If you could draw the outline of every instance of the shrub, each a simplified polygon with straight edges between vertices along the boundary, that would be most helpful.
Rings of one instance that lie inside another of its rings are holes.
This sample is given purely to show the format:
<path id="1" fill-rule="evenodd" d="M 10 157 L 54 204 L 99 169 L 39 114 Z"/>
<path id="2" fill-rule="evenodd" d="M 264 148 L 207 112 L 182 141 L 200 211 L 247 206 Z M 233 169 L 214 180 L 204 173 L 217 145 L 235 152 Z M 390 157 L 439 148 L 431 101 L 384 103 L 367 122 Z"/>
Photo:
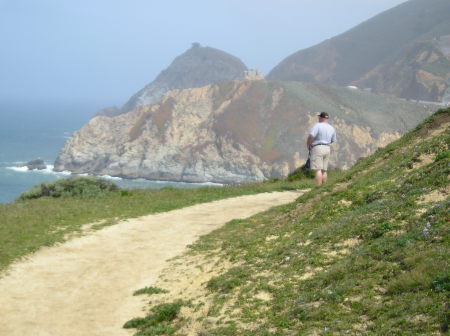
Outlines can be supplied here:
<path id="1" fill-rule="evenodd" d="M 432 289 L 437 292 L 450 292 L 450 271 L 446 270 L 448 271 L 446 271 L 435 278 L 433 279 L 432 284 Z"/>
<path id="2" fill-rule="evenodd" d="M 171 325 L 171 322 L 176 319 L 182 306 L 187 305 L 185 302 L 179 301 L 175 301 L 177 302 L 160 304 L 152 308 L 150 313 L 144 318 L 135 318 L 125 323 L 123 328 L 129 329 L 134 328 L 139 330 L 139 335 L 172 335 L 179 327 L 175 325 Z"/>
<path id="3" fill-rule="evenodd" d="M 449 159 L 450 157 L 450 150 L 446 150 L 446 151 L 441 152 L 437 155 L 435 160 L 436 162 L 442 160 Z"/>
<path id="4" fill-rule="evenodd" d="M 296 180 L 309 179 L 314 178 L 315 174 L 312 170 L 305 168 L 305 166 L 304 166 L 297 168 L 297 169 L 288 175 L 288 181 L 292 181 L 291 182 Z"/>
<path id="5" fill-rule="evenodd" d="M 100 178 L 92 177 L 72 177 L 70 178 L 57 180 L 40 184 L 23 193 L 19 196 L 18 200 L 24 200 L 35 199 L 43 197 L 61 198 L 76 197 L 87 198 L 104 196 L 106 193 L 118 190 L 119 188 L 113 183 Z"/>
<path id="6" fill-rule="evenodd" d="M 145 287 L 134 292 L 133 295 L 135 296 L 143 294 L 147 294 L 149 295 L 153 294 L 168 293 L 168 291 L 157 287 Z"/>
<path id="7" fill-rule="evenodd" d="M 207 284 L 207 288 L 212 291 L 216 291 L 222 293 L 230 293 L 233 289 L 242 285 L 250 278 L 252 273 L 250 269 L 246 267 L 242 266 L 237 266 L 239 267 L 234 267 L 229 270 L 224 274 L 213 278 L 209 280 Z"/>

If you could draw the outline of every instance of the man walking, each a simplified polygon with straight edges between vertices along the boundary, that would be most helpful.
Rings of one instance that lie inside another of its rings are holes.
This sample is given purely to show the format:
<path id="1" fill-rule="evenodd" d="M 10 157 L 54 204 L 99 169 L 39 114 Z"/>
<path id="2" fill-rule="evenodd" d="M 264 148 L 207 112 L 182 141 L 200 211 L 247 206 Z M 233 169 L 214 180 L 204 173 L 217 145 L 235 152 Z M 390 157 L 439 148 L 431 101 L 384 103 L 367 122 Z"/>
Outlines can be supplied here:
<path id="1" fill-rule="evenodd" d="M 307 140 L 307 147 L 310 152 L 311 169 L 315 171 L 315 178 L 316 184 L 319 186 L 327 182 L 327 172 L 330 153 L 330 144 L 336 141 L 336 130 L 328 123 L 329 115 L 327 112 L 321 112 L 316 115 L 319 117 L 319 122 L 315 124 L 309 133 Z"/>

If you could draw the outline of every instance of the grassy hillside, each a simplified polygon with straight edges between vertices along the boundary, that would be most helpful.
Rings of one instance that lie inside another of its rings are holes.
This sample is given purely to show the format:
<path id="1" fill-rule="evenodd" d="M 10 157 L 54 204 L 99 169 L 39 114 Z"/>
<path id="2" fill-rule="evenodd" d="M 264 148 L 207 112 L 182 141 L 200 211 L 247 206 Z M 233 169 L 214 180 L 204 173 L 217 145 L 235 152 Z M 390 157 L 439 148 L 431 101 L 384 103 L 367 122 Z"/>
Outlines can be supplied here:
<path id="1" fill-rule="evenodd" d="M 138 328 L 138 335 L 179 334 L 204 335 L 448 335 L 450 316 L 449 299 L 450 291 L 450 244 L 449 237 L 450 109 L 439 111 L 401 139 L 376 152 L 373 156 L 360 161 L 339 180 L 305 194 L 292 204 L 274 209 L 246 220 L 232 221 L 222 228 L 200 239 L 185 256 L 173 261 L 156 286 L 169 292 L 151 296 L 151 310 L 147 317 L 131 320 L 125 327 Z"/>

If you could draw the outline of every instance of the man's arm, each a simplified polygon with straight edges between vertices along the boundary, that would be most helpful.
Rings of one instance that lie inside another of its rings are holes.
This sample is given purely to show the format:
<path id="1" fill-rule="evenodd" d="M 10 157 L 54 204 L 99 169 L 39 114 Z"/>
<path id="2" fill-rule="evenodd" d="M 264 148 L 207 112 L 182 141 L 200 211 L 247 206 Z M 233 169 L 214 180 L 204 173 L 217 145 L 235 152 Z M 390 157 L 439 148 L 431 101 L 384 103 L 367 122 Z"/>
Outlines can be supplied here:
<path id="1" fill-rule="evenodd" d="M 307 146 L 308 150 L 311 150 L 312 148 L 312 144 L 318 133 L 318 124 L 319 123 L 315 124 L 311 130 L 308 135 L 307 142 Z"/>
<path id="2" fill-rule="evenodd" d="M 337 142 L 336 141 L 336 131 L 334 131 L 331 141 L 331 143 Z"/>
<path id="3" fill-rule="evenodd" d="M 312 142 L 313 142 L 315 137 L 314 137 L 310 134 L 309 136 L 308 134 L 307 142 L 307 146 L 308 150 L 311 150 L 312 146 Z"/>

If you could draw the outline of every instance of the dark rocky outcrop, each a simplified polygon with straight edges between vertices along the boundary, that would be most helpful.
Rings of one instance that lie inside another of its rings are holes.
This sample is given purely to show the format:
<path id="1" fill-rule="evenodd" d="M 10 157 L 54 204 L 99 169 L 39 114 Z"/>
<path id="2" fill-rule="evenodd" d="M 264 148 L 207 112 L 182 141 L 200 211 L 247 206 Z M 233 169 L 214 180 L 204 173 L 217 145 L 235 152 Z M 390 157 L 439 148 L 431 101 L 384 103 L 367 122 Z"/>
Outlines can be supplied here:
<path id="1" fill-rule="evenodd" d="M 31 161 L 29 161 L 26 165 L 29 170 L 36 170 L 34 169 L 41 170 L 46 169 L 47 167 L 43 159 L 39 158 L 36 159 Z"/>

